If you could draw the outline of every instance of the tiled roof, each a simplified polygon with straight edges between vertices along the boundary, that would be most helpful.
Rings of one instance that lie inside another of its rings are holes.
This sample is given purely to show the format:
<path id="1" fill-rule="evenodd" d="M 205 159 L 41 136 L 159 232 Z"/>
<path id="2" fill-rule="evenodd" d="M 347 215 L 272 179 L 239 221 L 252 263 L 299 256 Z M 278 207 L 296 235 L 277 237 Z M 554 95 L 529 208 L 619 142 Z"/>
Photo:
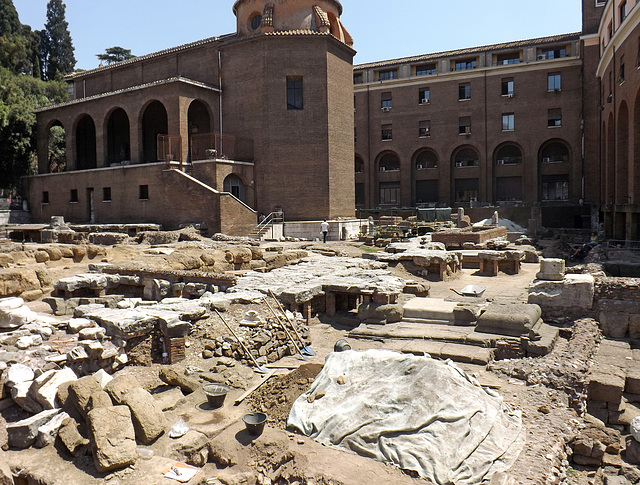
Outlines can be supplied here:
<path id="1" fill-rule="evenodd" d="M 212 90 L 220 92 L 220 89 L 214 86 L 211 86 L 201 82 L 182 77 L 175 77 L 171 78 L 165 79 L 112 91 L 91 96 L 76 99 L 62 103 L 42 107 L 34 110 L 36 113 L 41 112 L 94 100 L 108 97 L 125 93 L 172 83 L 176 82 L 180 82 L 205 89 Z"/>
<path id="2" fill-rule="evenodd" d="M 355 65 L 353 69 L 367 69 L 394 65 L 406 63 L 410 63 L 434 60 L 439 58 L 460 56 L 495 50 L 505 50 L 525 47 L 534 45 L 549 44 L 580 39 L 580 33 L 571 33 L 552 36 L 488 45 L 462 49 L 441 52 L 388 60 L 374 62 Z"/>
<path id="3" fill-rule="evenodd" d="M 65 80 L 75 80 L 84 76 L 111 69 L 139 62 L 164 55 L 185 50 L 196 47 L 221 41 L 227 40 L 236 36 L 236 33 L 208 38 L 174 47 L 148 54 L 140 56 L 114 64 L 100 67 L 77 73 L 72 74 L 65 76 Z"/>

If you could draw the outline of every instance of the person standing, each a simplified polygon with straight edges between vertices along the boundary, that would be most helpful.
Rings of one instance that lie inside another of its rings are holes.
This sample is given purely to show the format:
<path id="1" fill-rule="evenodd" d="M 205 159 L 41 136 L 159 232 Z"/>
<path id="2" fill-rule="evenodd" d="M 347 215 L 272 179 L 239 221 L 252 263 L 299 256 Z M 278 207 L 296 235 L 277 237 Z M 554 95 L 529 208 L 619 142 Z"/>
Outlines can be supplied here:
<path id="1" fill-rule="evenodd" d="M 327 235 L 329 230 L 329 225 L 326 220 L 324 220 L 321 225 L 321 229 L 323 236 L 323 243 L 326 243 L 327 239 Z"/>

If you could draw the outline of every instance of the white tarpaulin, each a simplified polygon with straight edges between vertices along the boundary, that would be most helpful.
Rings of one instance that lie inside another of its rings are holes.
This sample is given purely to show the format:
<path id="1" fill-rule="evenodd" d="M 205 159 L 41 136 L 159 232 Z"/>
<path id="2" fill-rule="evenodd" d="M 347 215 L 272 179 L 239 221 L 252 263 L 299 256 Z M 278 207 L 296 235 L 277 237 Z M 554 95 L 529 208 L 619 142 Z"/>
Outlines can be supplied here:
<path id="1" fill-rule="evenodd" d="M 425 357 L 420 357 L 381 350 L 349 351 L 329 354 L 323 369 L 307 392 L 294 403 L 287 424 L 323 444 L 344 447 L 361 455 L 396 464 L 403 469 L 416 471 L 422 477 L 441 485 L 449 484 L 464 485 L 478 484 L 492 475 L 511 466 L 522 449 L 524 438 L 520 412 L 509 409 L 498 395 L 492 396 L 455 365 Z"/>

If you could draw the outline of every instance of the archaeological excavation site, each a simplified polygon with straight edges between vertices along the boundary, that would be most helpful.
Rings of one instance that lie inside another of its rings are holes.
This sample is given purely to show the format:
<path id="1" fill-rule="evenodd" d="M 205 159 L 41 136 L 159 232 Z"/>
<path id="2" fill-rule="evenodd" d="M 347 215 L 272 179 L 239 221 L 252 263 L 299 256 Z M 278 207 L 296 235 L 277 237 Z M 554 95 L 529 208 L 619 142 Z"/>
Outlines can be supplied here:
<path id="1" fill-rule="evenodd" d="M 573 247 L 561 238 L 528 238 L 525 230 L 496 214 L 482 225 L 474 225 L 462 209 L 447 220 L 428 222 L 384 216 L 360 221 L 361 235 L 348 240 L 262 239 L 202 234 L 193 227 L 168 232 L 152 225 L 72 225 L 57 216 L 48 227 L 8 226 L 0 247 L 0 406 L 1 484 L 213 484 L 217 485 L 316 484 L 639 484 L 640 480 L 640 280 L 632 277 L 640 263 L 633 252 L 594 242 L 586 258 L 575 262 Z"/>

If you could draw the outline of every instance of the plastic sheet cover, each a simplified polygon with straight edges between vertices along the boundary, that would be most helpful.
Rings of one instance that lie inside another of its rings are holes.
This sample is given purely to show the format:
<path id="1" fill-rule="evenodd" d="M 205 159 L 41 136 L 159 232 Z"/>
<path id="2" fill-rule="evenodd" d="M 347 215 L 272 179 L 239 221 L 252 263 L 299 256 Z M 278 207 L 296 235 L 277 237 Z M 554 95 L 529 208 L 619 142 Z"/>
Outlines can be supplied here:
<path id="1" fill-rule="evenodd" d="M 383 350 L 349 351 L 329 354 L 323 369 L 307 392 L 296 399 L 288 419 L 288 425 L 321 443 L 345 448 L 360 455 L 395 464 L 403 469 L 416 471 L 421 477 L 440 485 L 450 484 L 463 485 L 479 484 L 496 473 L 510 468 L 522 449 L 525 436 L 520 412 L 511 410 L 496 392 L 484 389 L 453 363 Z"/>

